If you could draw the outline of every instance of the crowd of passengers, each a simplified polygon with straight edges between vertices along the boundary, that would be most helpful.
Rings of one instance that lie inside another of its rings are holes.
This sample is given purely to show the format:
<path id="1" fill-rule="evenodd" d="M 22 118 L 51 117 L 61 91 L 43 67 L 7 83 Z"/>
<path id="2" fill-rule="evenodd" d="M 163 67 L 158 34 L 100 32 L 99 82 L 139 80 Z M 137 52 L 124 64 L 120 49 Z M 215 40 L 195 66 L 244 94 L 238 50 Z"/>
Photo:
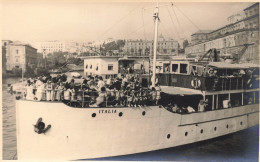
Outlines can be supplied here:
<path id="1" fill-rule="evenodd" d="M 193 107 L 187 103 L 185 103 L 179 104 L 170 102 L 170 103 L 164 106 L 166 109 L 172 112 L 177 113 L 184 114 L 198 112 L 203 112 L 208 111 L 213 109 L 209 108 L 209 103 L 208 99 L 204 100 L 202 98 L 202 101 L 201 99 L 196 107 Z M 231 102 L 230 100 L 226 99 L 227 100 L 223 100 L 223 104 L 217 109 L 220 109 L 231 108 L 232 107 Z M 250 102 L 249 104 L 251 104 Z"/>
<path id="2" fill-rule="evenodd" d="M 48 76 L 43 76 L 33 79 L 27 80 L 26 89 L 24 96 L 26 100 L 49 101 L 62 101 L 67 104 L 72 106 L 79 107 L 94 107 L 121 106 L 138 107 L 149 105 L 157 105 L 161 97 L 160 94 L 161 90 L 158 84 L 154 87 L 148 88 L 142 87 L 137 78 L 133 75 L 123 75 L 114 79 L 108 78 L 105 82 L 101 76 L 88 76 L 84 78 L 82 83 L 75 83 L 75 79 L 68 81 L 66 75 L 57 75 L 56 77 Z"/>

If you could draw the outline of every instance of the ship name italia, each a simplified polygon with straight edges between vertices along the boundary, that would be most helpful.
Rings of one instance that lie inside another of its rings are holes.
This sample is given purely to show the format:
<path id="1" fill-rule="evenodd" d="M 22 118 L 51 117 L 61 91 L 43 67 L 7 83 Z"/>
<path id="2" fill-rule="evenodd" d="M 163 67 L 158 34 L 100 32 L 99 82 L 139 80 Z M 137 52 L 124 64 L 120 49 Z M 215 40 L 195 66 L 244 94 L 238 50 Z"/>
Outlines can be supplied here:
<path id="1" fill-rule="evenodd" d="M 116 113 L 116 110 L 112 110 L 114 109 L 110 110 L 99 110 L 99 114 L 108 113 Z"/>

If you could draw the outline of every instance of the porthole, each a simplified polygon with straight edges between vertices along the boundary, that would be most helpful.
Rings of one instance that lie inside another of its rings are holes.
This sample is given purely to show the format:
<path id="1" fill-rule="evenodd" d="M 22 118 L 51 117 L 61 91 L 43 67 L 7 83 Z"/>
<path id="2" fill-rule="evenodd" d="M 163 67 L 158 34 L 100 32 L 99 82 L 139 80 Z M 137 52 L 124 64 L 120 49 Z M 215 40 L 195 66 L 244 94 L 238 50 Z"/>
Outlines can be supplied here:
<path id="1" fill-rule="evenodd" d="M 202 134 L 203 133 L 203 129 L 201 129 L 200 133 Z"/>
<path id="2" fill-rule="evenodd" d="M 121 111 L 119 114 L 119 116 L 120 118 L 123 114 Z"/>
<path id="3" fill-rule="evenodd" d="M 214 131 L 218 130 L 217 129 L 217 127 L 214 127 Z"/>
<path id="4" fill-rule="evenodd" d="M 241 127 L 243 124 L 242 120 L 240 123 Z"/>
<path id="5" fill-rule="evenodd" d="M 167 139 L 169 139 L 171 135 L 169 133 L 167 136 Z"/>
<path id="6" fill-rule="evenodd" d="M 93 113 L 92 116 L 93 118 L 96 117 L 96 113 Z"/>
<path id="7" fill-rule="evenodd" d="M 227 123 L 226 128 L 229 128 L 229 125 Z"/>
<path id="8" fill-rule="evenodd" d="M 189 135 L 188 134 L 188 132 L 185 132 L 185 136 Z"/>
<path id="9" fill-rule="evenodd" d="M 144 111 L 143 110 L 142 115 L 145 116 L 146 112 Z"/>

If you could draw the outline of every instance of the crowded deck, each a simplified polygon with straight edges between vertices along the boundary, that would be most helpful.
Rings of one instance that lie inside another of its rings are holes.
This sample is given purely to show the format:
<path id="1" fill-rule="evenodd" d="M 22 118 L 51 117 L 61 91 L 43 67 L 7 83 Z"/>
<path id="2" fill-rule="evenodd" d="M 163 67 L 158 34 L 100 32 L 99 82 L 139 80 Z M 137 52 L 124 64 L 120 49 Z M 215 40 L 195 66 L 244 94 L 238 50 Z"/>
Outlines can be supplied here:
<path id="1" fill-rule="evenodd" d="M 105 82 L 101 76 L 90 76 L 90 75 L 83 79 L 82 83 L 76 83 L 74 79 L 68 81 L 66 75 L 57 75 L 56 77 L 48 76 L 43 76 L 36 78 L 27 80 L 27 83 L 23 92 L 21 96 L 23 99 L 37 101 L 61 101 L 69 106 L 76 107 L 112 107 L 116 106 L 131 107 L 138 107 L 152 105 L 157 105 L 160 99 L 160 95 L 161 91 L 159 86 L 153 87 L 152 88 L 142 87 L 135 75 L 121 75 L 120 79 L 119 77 L 113 79 L 109 77 Z"/>

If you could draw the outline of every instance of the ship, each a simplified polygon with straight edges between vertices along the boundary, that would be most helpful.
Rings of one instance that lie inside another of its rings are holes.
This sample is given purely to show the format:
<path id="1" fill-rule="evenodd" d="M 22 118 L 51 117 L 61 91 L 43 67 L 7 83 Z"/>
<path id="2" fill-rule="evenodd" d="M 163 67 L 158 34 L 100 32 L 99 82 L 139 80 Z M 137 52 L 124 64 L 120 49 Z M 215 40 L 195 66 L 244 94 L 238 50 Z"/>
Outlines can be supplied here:
<path id="1" fill-rule="evenodd" d="M 161 89 L 161 98 L 159 103 L 137 107 L 116 106 L 108 107 L 97 107 L 73 106 L 63 102 L 53 101 L 42 101 L 28 100 L 17 97 L 16 104 L 17 151 L 18 160 L 33 160 L 37 159 L 46 160 L 74 160 L 116 156 L 152 151 L 162 149 L 188 144 L 210 139 L 240 131 L 259 124 L 259 67 L 251 64 L 233 64 L 225 62 L 217 62 L 214 57 L 216 53 L 215 49 L 208 52 L 211 61 L 168 60 L 162 65 L 163 71 L 156 73 L 156 61 L 153 61 L 153 65 L 152 88 L 159 81 Z M 153 60 L 156 60 L 157 29 L 159 17 L 158 4 L 154 15 L 155 23 L 154 55 Z M 187 112 L 174 110 L 174 104 L 182 105 L 179 107 L 193 107 L 195 111 Z M 197 105 L 205 105 L 205 110 L 200 111 Z M 143 80 L 148 78 L 140 75 L 138 79 Z"/>

